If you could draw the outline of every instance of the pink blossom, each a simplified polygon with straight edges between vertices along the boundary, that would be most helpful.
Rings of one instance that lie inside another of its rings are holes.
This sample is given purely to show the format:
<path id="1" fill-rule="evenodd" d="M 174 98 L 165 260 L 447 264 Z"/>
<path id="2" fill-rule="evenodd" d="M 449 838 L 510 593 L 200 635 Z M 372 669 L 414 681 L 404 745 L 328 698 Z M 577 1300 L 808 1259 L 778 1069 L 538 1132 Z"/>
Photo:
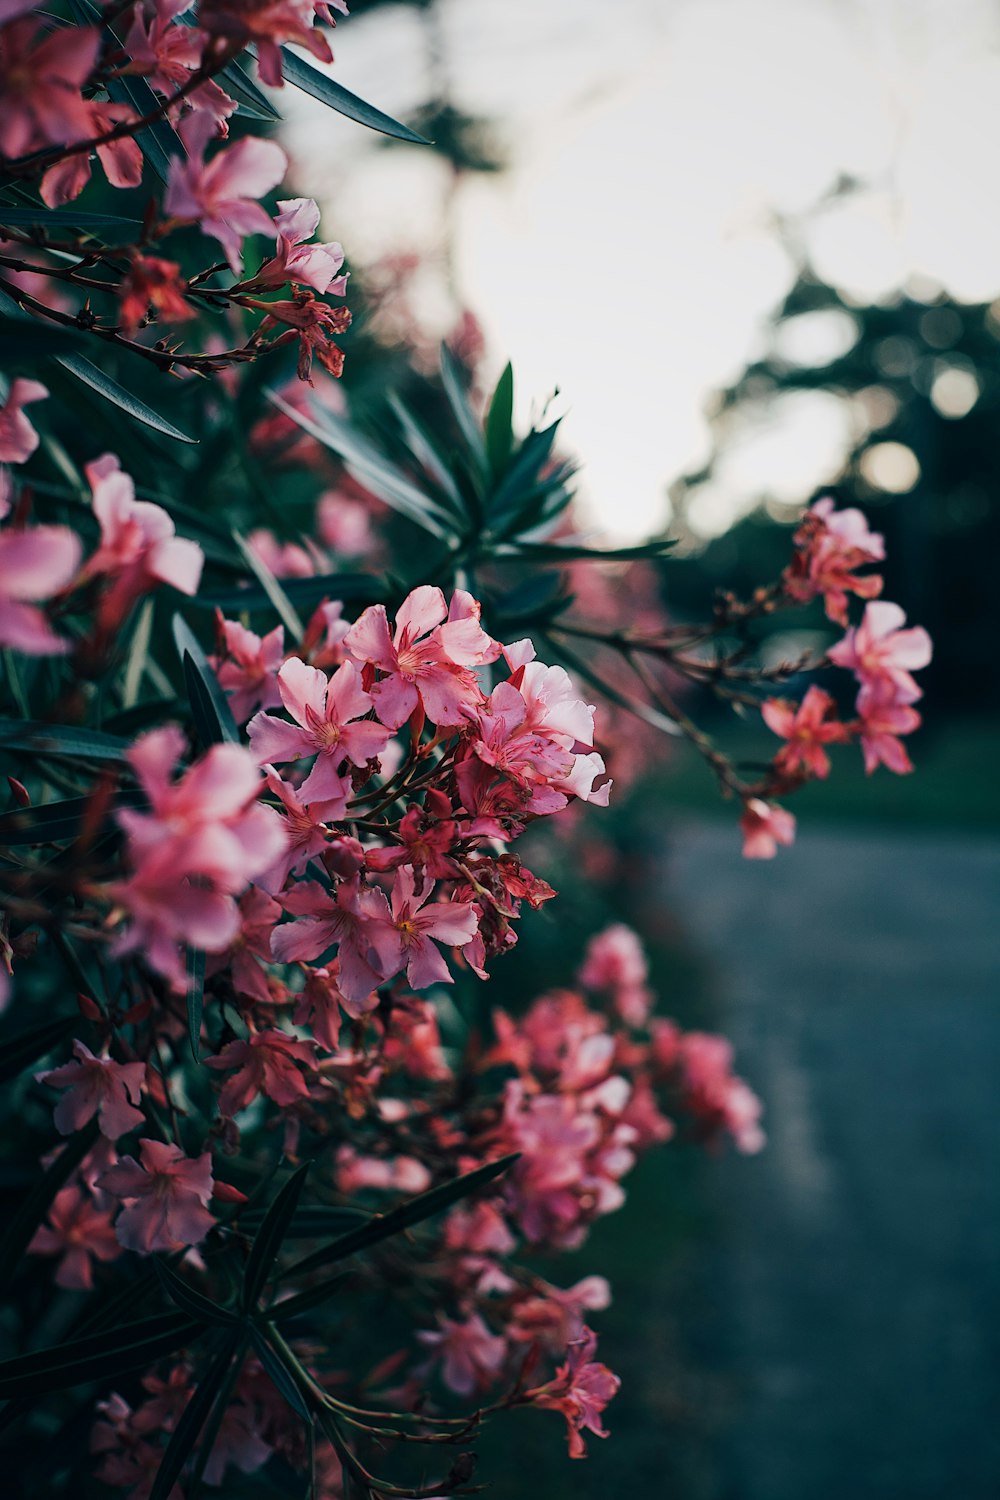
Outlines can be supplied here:
<path id="1" fill-rule="evenodd" d="M 251 745 L 260 762 L 285 762 L 316 755 L 315 764 L 298 792 L 303 803 L 346 798 L 350 788 L 350 777 L 343 774 L 345 760 L 362 769 L 383 749 L 391 734 L 387 728 L 366 717 L 372 706 L 372 697 L 361 688 L 360 675 L 352 662 L 344 662 L 330 679 L 321 671 L 292 656 L 279 670 L 277 682 L 282 701 L 294 724 L 260 712 L 247 726 Z"/>
<path id="2" fill-rule="evenodd" d="M 624 924 L 618 923 L 606 928 L 589 941 L 578 976 L 579 984 L 595 992 L 606 991 L 611 993 L 617 1011 L 629 1025 L 641 1025 L 648 1016 L 653 997 L 647 986 L 648 964 L 638 934 Z"/>
<path id="3" fill-rule="evenodd" d="M 419 1195 L 431 1186 L 431 1175 L 424 1163 L 411 1156 L 376 1157 L 357 1153 L 350 1145 L 344 1144 L 337 1151 L 335 1177 L 337 1190 L 346 1196 L 353 1196 L 361 1190 L 372 1189 Z"/>
<path id="4" fill-rule="evenodd" d="M 271 767 L 265 767 L 267 786 L 277 795 L 285 811 L 281 819 L 286 835 L 286 844 L 278 859 L 257 878 L 262 889 L 275 896 L 284 886 L 290 874 L 302 872 L 311 860 L 322 854 L 331 846 L 332 838 L 326 824 L 342 817 L 346 806 L 346 794 L 324 801 L 311 803 L 308 808 Z"/>
<path id="5" fill-rule="evenodd" d="M 78 570 L 82 547 L 76 534 L 62 526 L 38 526 L 29 528 L 11 528 L 0 532 L 0 644 L 30 655 L 62 654 L 69 649 L 69 643 L 55 634 L 43 613 L 34 602 L 48 600 L 68 587 Z"/>
<path id="6" fill-rule="evenodd" d="M 120 623 L 136 598 L 163 582 L 192 597 L 197 591 L 205 556 L 196 542 L 176 536 L 173 520 L 163 508 L 151 502 L 136 501 L 133 479 L 121 470 L 117 457 L 107 453 L 85 467 L 91 489 L 94 512 L 101 526 L 101 544 L 86 565 L 86 576 L 106 575 L 112 580 L 101 604 L 102 621 L 109 627 Z"/>
<path id="7" fill-rule="evenodd" d="M 272 937 L 272 954 L 279 963 L 314 958 L 336 943 L 338 947 L 340 989 L 348 1001 L 363 1002 L 390 971 L 381 951 L 387 946 L 391 957 L 397 946 L 390 928 L 390 908 L 383 893 L 378 888 L 361 888 L 358 878 L 340 881 L 332 895 L 317 882 L 302 882 L 283 898 L 282 905 L 298 919 L 277 928 Z"/>
<path id="8" fill-rule="evenodd" d="M 379 604 L 366 609 L 346 636 L 345 645 L 355 660 L 367 667 L 376 667 L 385 675 L 370 689 L 380 720 L 393 730 L 401 727 L 420 703 L 430 722 L 443 726 L 462 723 L 467 710 L 481 702 L 483 697 L 472 668 L 494 661 L 501 649 L 480 627 L 477 608 L 469 607 L 470 596 L 458 590 L 449 613 L 441 589 L 424 585 L 412 591 L 397 612 L 394 633 L 390 635 L 385 607 Z"/>
<path id="9" fill-rule="evenodd" d="M 863 686 L 875 688 L 881 685 L 892 690 L 892 695 L 898 703 L 907 704 L 917 701 L 922 694 L 911 673 L 928 665 L 931 659 L 932 644 L 928 633 L 921 627 L 902 628 L 907 617 L 898 604 L 878 600 L 866 606 L 860 626 L 848 630 L 844 639 L 828 650 L 828 657 L 837 665 L 853 671 Z"/>
<path id="10" fill-rule="evenodd" d="M 47 1223 L 37 1229 L 27 1248 L 30 1253 L 61 1255 L 61 1259 L 55 1274 L 56 1284 L 65 1288 L 90 1290 L 93 1285 L 92 1259 L 108 1263 L 117 1258 L 121 1249 L 115 1234 L 110 1213 L 97 1207 L 81 1186 L 70 1185 L 60 1190 L 50 1207 Z"/>
<path id="11" fill-rule="evenodd" d="M 330 6 L 346 14 L 345 0 L 317 0 L 317 4 L 309 0 L 201 0 L 198 19 L 208 32 L 241 47 L 253 44 L 257 50 L 258 69 L 261 81 L 270 86 L 279 87 L 283 84 L 281 45 L 290 41 L 302 46 L 321 62 L 330 63 L 334 59 L 327 40 L 311 22 L 314 13 L 329 24 L 334 24 Z"/>
<path id="12" fill-rule="evenodd" d="M 72 144 L 88 139 L 91 132 L 91 111 L 80 90 L 93 70 L 101 43 L 96 27 L 64 27 L 42 33 L 35 17 L 26 16 L 14 19 L 0 29 L 0 154 L 11 159 L 46 146 Z"/>
<path id="13" fill-rule="evenodd" d="M 38 1081 L 68 1091 L 57 1104 L 54 1113 L 55 1126 L 64 1134 L 73 1134 L 98 1113 L 101 1132 L 112 1141 L 145 1122 L 145 1116 L 139 1107 L 146 1071 L 144 1062 L 120 1064 L 107 1057 L 98 1058 L 78 1039 L 72 1044 L 76 1061 L 36 1075 Z"/>
<path id="14" fill-rule="evenodd" d="M 270 937 L 281 916 L 281 906 L 255 884 L 239 900 L 239 934 L 228 954 L 212 956 L 207 968 L 208 975 L 229 969 L 234 992 L 256 1001 L 267 1004 L 272 998 L 265 970 L 262 966 L 270 961 Z"/>
<path id="15" fill-rule="evenodd" d="M 620 1389 L 620 1379 L 605 1365 L 593 1360 L 597 1342 L 592 1330 L 584 1329 L 582 1335 L 570 1345 L 566 1362 L 549 1385 L 532 1393 L 535 1405 L 563 1412 L 567 1422 L 569 1450 L 571 1458 L 586 1457 L 584 1430 L 604 1439 L 609 1435 L 601 1423 L 601 1414 Z"/>
<path id="16" fill-rule="evenodd" d="M 454 878 L 458 872 L 450 852 L 458 837 L 458 825 L 452 814 L 451 802 L 442 791 L 431 788 L 425 795 L 424 806 L 411 805 L 401 819 L 397 830 L 402 842 L 395 847 L 366 850 L 366 863 L 370 869 L 383 872 L 405 865 L 423 873 L 432 880 Z"/>
<path id="17" fill-rule="evenodd" d="M 346 290 L 347 275 L 337 275 L 343 265 L 344 255 L 342 246 L 336 242 L 309 244 L 319 225 L 320 209 L 311 198 L 278 201 L 279 214 L 274 223 L 277 240 L 277 252 L 274 258 L 266 262 L 249 284 L 253 286 L 280 286 L 288 282 L 308 286 L 322 294 L 342 296 Z"/>
<path id="18" fill-rule="evenodd" d="M 746 1155 L 760 1151 L 765 1143 L 765 1136 L 760 1126 L 761 1102 L 745 1082 L 732 1074 L 733 1048 L 724 1037 L 691 1031 L 680 1039 L 679 1050 L 684 1106 L 692 1113 L 703 1129 L 710 1133 L 724 1130 L 732 1136 L 738 1150 Z"/>
<path id="19" fill-rule="evenodd" d="M 477 913 L 471 904 L 440 901 L 426 904 L 433 888 L 427 884 L 422 895 L 416 895 L 414 877 L 409 869 L 398 870 L 391 893 L 392 915 L 391 932 L 380 945 L 379 951 L 385 966 L 386 978 L 405 966 L 409 983 L 417 990 L 433 984 L 453 982 L 446 963 L 433 940 L 449 946 L 461 946 L 471 941 L 478 928 Z"/>
<path id="20" fill-rule="evenodd" d="M 287 156 L 275 142 L 249 136 L 216 152 L 210 162 L 204 163 L 204 152 L 215 129 L 215 121 L 203 111 L 188 116 L 179 128 L 188 156 L 173 156 L 164 201 L 165 213 L 184 222 L 198 221 L 204 233 L 219 240 L 231 269 L 238 275 L 242 269 L 241 240 L 251 233 L 273 233 L 273 223 L 258 200 L 281 182 L 287 167 Z"/>
<path id="21" fill-rule="evenodd" d="M 264 637 L 260 637 L 235 620 L 222 618 L 219 622 L 226 654 L 213 662 L 220 685 L 227 694 L 234 717 L 239 724 L 244 724 L 256 710 L 277 706 L 281 700 L 277 682 L 277 673 L 284 658 L 284 627 L 279 624 Z"/>
<path id="22" fill-rule="evenodd" d="M 19 377 L 12 381 L 6 401 L 0 409 L 0 463 L 24 463 L 38 447 L 39 436 L 24 412 L 23 407 L 49 397 L 48 389 L 36 380 Z"/>
<path id="23" fill-rule="evenodd" d="M 376 540 L 372 531 L 369 507 L 364 502 L 338 490 L 333 489 L 324 492 L 319 499 L 317 509 L 317 527 L 323 543 L 338 558 L 363 556 L 374 549 Z"/>
<path id="24" fill-rule="evenodd" d="M 777 805 L 755 797 L 745 799 L 739 825 L 744 835 L 743 857 L 753 859 L 769 859 L 775 856 L 779 845 L 789 846 L 795 841 L 795 817 Z"/>
<path id="25" fill-rule="evenodd" d="M 176 782 L 171 775 L 184 746 L 183 735 L 173 726 L 140 736 L 127 755 L 152 807 L 150 813 L 123 809 L 117 816 L 128 837 L 132 874 L 114 890 L 132 922 L 116 943 L 117 954 L 141 948 L 147 961 L 179 990 L 187 985 L 180 945 L 185 943 L 207 952 L 220 953 L 230 947 L 239 934 L 240 916 L 233 898 L 275 862 L 285 846 L 285 834 L 277 814 L 257 801 L 262 782 L 250 752 L 236 745 L 215 745 Z"/>
<path id="26" fill-rule="evenodd" d="M 378 1006 L 378 995 L 373 991 L 361 999 L 348 999 L 339 986 L 339 965 L 335 959 L 329 968 L 310 968 L 307 972 L 303 988 L 298 997 L 294 1017 L 296 1025 L 309 1024 L 317 1042 L 329 1052 L 336 1051 L 339 1035 L 341 1010 L 352 1020 L 358 1020 L 371 1013 Z"/>
<path id="27" fill-rule="evenodd" d="M 55 163 L 43 176 L 39 190 L 43 200 L 50 208 L 77 199 L 91 179 L 90 152 L 80 151 Z M 96 146 L 96 154 L 111 187 L 123 189 L 141 186 L 143 166 L 142 151 L 133 137 L 125 135 Z M 135 112 L 128 104 L 91 101 L 89 102 L 90 118 L 89 134 L 96 139 L 113 130 L 119 125 L 136 120 Z"/>
<path id="28" fill-rule="evenodd" d="M 780 773 L 790 775 L 801 773 L 824 779 L 829 775 L 830 761 L 824 746 L 833 743 L 845 743 L 850 739 L 851 729 L 836 719 L 836 704 L 831 696 L 813 683 L 798 706 L 783 699 L 768 699 L 762 704 L 761 711 L 764 721 L 773 732 L 789 742 L 774 756 L 774 765 Z"/>
<path id="29" fill-rule="evenodd" d="M 899 737 L 917 730 L 921 722 L 920 714 L 908 703 L 898 701 L 893 690 L 887 690 L 884 682 L 862 687 L 858 697 L 857 706 L 860 719 L 860 738 L 866 773 L 871 775 L 881 763 L 898 775 L 912 772 L 913 766 L 908 754 Z"/>
<path id="30" fill-rule="evenodd" d="M 289 1107 L 308 1095 L 308 1087 L 300 1067 L 315 1067 L 315 1046 L 310 1042 L 299 1040 L 274 1027 L 252 1034 L 247 1041 L 235 1040 L 229 1043 L 218 1056 L 206 1059 L 207 1066 L 220 1070 L 236 1070 L 224 1085 L 219 1098 L 219 1109 L 224 1116 L 231 1117 L 246 1107 L 261 1092 L 281 1107 Z"/>
<path id="31" fill-rule="evenodd" d="M 216 1221 L 206 1207 L 212 1195 L 213 1183 L 210 1152 L 189 1160 L 179 1147 L 144 1138 L 140 1142 L 141 1165 L 128 1155 L 102 1175 L 98 1185 L 122 1200 L 125 1206 L 117 1221 L 116 1230 L 119 1244 L 145 1254 L 157 1250 L 174 1250 L 200 1243 Z"/>
<path id="32" fill-rule="evenodd" d="M 276 578 L 310 577 L 323 570 L 326 564 L 319 551 L 308 539 L 306 548 L 290 542 L 280 543 L 272 532 L 264 528 L 257 528 L 248 535 L 247 541 L 252 550 Z"/>
<path id="33" fill-rule="evenodd" d="M 468 1397 L 488 1389 L 500 1376 L 506 1359 L 506 1342 L 502 1336 L 492 1334 L 479 1313 L 470 1313 L 463 1321 L 453 1320 L 438 1314 L 439 1329 L 418 1331 L 417 1338 L 433 1351 L 435 1360 L 441 1362 L 443 1382 L 457 1395 Z"/>
<path id="34" fill-rule="evenodd" d="M 841 625 L 847 625 L 847 594 L 852 593 L 867 600 L 880 595 L 883 580 L 879 575 L 857 577 L 854 570 L 871 562 L 883 560 L 885 555 L 883 537 L 869 530 L 865 517 L 857 508 L 836 512 L 832 498 L 824 497 L 810 509 L 793 539 L 797 550 L 794 561 L 782 577 L 786 593 L 799 603 L 807 603 L 822 593 L 827 616 Z"/>

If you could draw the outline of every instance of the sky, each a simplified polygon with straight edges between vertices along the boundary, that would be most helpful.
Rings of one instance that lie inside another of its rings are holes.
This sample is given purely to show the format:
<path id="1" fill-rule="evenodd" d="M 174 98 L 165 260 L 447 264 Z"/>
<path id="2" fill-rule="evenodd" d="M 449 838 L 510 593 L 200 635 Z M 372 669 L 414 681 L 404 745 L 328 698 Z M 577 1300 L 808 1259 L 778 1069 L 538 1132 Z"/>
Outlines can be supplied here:
<path id="1" fill-rule="evenodd" d="M 466 181 L 454 207 L 454 267 L 461 296 L 483 323 L 493 370 L 513 360 L 522 416 L 558 386 L 565 411 L 564 440 L 582 463 L 581 490 L 588 519 L 608 537 L 635 539 L 670 525 L 669 484 L 708 457 L 711 395 L 768 347 L 767 319 L 794 279 L 794 262 L 775 230 L 779 219 L 801 238 L 818 273 L 859 304 L 905 287 L 930 301 L 941 286 L 960 300 L 990 300 L 1000 292 L 1000 207 L 994 183 L 1000 126 L 1000 4 L 986 0 L 550 0 L 439 0 L 437 13 L 452 96 L 463 109 L 493 118 L 510 165 L 503 174 Z M 321 201 L 324 233 L 340 239 L 354 264 L 400 249 L 433 249 L 440 235 L 446 174 L 427 152 L 380 148 L 376 138 L 299 97 L 281 100 L 298 188 Z M 799 394 L 778 401 L 735 438 L 717 475 L 694 502 L 689 524 L 705 537 L 718 534 L 763 495 L 789 507 L 835 476 L 867 413 L 827 393 Z M 405 115 L 429 95 L 426 36 L 414 11 L 389 5 L 337 25 L 333 77 L 392 114 Z M 785 357 L 807 361 L 849 348 L 856 330 L 850 317 L 813 317 L 781 330 Z M 961 391 L 962 372 L 943 370 L 942 401 L 963 412 L 975 391 Z M 887 488 L 906 486 L 906 453 L 880 455 Z M 862 180 L 863 191 L 823 203 L 843 174 Z"/>

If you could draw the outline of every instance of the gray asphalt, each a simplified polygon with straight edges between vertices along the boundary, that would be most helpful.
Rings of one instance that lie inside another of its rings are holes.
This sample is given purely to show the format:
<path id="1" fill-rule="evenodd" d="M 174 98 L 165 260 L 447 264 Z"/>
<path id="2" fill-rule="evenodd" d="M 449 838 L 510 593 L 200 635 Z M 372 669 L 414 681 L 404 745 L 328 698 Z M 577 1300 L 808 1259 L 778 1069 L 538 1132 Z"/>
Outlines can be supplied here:
<path id="1" fill-rule="evenodd" d="M 715 1023 L 734 1040 L 743 1073 L 767 1102 L 768 1149 L 755 1160 L 727 1159 L 706 1175 L 715 1227 L 701 1290 L 713 1299 L 705 1357 L 732 1379 L 732 1397 L 712 1436 L 709 1494 L 731 1500 L 998 1500 L 1000 1483 L 1000 842 L 935 834 L 803 830 L 798 845 L 767 865 L 735 859 L 732 827 L 700 824 L 673 830 L 664 876 L 667 898 L 709 969 Z"/>

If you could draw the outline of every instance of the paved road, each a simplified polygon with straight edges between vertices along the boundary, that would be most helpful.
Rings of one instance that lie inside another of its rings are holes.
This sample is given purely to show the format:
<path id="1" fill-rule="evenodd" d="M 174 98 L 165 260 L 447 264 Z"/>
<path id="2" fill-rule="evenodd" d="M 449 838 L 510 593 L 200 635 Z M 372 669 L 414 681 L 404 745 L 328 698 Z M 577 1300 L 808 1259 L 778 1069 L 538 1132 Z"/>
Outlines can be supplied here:
<path id="1" fill-rule="evenodd" d="M 714 1021 L 735 1040 L 743 1072 L 767 1101 L 770 1147 L 755 1161 L 727 1160 L 706 1176 L 717 1231 L 691 1292 L 714 1299 L 706 1357 L 732 1379 L 734 1395 L 712 1435 L 699 1493 L 721 1500 L 992 1500 L 1000 1496 L 1000 844 L 944 835 L 805 830 L 797 847 L 767 865 L 734 859 L 733 831 L 720 823 L 675 830 L 665 878 L 669 899 L 707 963 L 718 1007 Z"/>

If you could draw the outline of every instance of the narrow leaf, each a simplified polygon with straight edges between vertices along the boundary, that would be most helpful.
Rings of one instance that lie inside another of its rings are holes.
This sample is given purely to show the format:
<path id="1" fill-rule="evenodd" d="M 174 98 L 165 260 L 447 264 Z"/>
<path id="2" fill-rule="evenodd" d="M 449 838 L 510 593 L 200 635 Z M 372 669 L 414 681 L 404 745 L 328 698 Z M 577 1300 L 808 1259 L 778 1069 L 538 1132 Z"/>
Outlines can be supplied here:
<path id="1" fill-rule="evenodd" d="M 175 614 L 172 623 L 173 637 L 181 660 L 193 716 L 199 737 L 204 745 L 223 742 L 240 743 L 240 736 L 226 697 L 200 645 L 180 614 Z"/>
<path id="2" fill-rule="evenodd" d="M 300 1204 L 296 1209 L 286 1232 L 286 1238 L 318 1238 L 368 1222 L 373 1217 L 369 1211 L 355 1208 Z M 254 1232 L 263 1220 L 265 1210 L 243 1208 L 239 1215 L 239 1225 L 248 1232 Z"/>
<path id="3" fill-rule="evenodd" d="M 312 610 L 324 599 L 358 602 L 362 605 L 388 601 L 390 594 L 384 578 L 369 574 L 352 573 L 348 574 L 323 574 L 282 580 L 282 591 L 295 607 L 304 611 Z M 237 612 L 256 611 L 271 607 L 271 601 L 261 586 L 200 592 L 192 602 L 203 607 Z"/>
<path id="4" fill-rule="evenodd" d="M 375 107 L 367 103 L 297 56 L 285 47 L 281 48 L 282 67 L 285 80 L 291 83 L 337 112 L 354 121 L 390 137 L 420 145 L 432 145 L 428 140 Z"/>
<path id="5" fill-rule="evenodd" d="M 0 845 L 26 845 L 60 841 L 73 838 L 78 834 L 83 817 L 94 805 L 94 796 L 84 796 L 12 810 L 0 816 Z M 105 811 L 109 814 L 118 808 L 135 808 L 146 804 L 145 796 L 138 790 L 114 792 L 108 799 Z"/>
<path id="6" fill-rule="evenodd" d="M 5 365 L 28 360 L 34 363 L 55 354 L 68 353 L 81 346 L 83 336 L 74 329 L 44 322 L 27 314 L 19 315 L 4 310 L 0 315 L 0 359 Z M 16 303 L 5 297 L 4 301 L 16 307 Z"/>
<path id="7" fill-rule="evenodd" d="M 193 1449 L 211 1408 L 226 1384 L 226 1378 L 244 1336 L 237 1330 L 225 1343 L 222 1349 L 205 1372 L 197 1388 L 192 1394 L 172 1433 L 149 1494 L 149 1500 L 167 1500 Z"/>
<path id="8" fill-rule="evenodd" d="M 285 1238 L 303 1189 L 311 1164 L 305 1161 L 286 1181 L 269 1206 L 251 1247 L 244 1273 L 242 1304 L 245 1311 L 252 1312 L 256 1307 L 277 1255 Z"/>
<path id="9" fill-rule="evenodd" d="M 499 477 L 505 469 L 511 455 L 513 444 L 513 366 L 508 362 L 499 379 L 489 406 L 485 424 L 485 438 L 487 454 L 494 477 Z"/>
<path id="10" fill-rule="evenodd" d="M 284 1350 L 279 1354 L 263 1331 L 257 1325 L 251 1325 L 251 1341 L 255 1352 L 271 1380 L 292 1409 L 305 1420 L 311 1420 L 311 1412 L 302 1395 L 296 1376 L 298 1372 L 289 1367 L 288 1351 Z"/>
<path id="11" fill-rule="evenodd" d="M 504 1173 L 518 1158 L 521 1153 L 513 1153 L 438 1186 L 383 1215 L 378 1215 L 292 1266 L 286 1274 L 290 1276 L 304 1274 L 315 1268 L 347 1257 L 440 1212 Z"/>
<path id="12" fill-rule="evenodd" d="M 0 1244 L 0 1285 L 5 1285 L 16 1273 L 28 1244 L 37 1228 L 43 1221 L 54 1198 L 93 1146 L 97 1138 L 98 1128 L 96 1120 L 92 1121 L 69 1139 L 61 1152 L 37 1180 L 15 1213 Z"/>
<path id="13" fill-rule="evenodd" d="M 232 534 L 242 557 L 260 584 L 273 608 L 294 641 L 301 641 L 304 634 L 304 626 L 282 585 L 242 535 L 234 529 Z"/>
<path id="14" fill-rule="evenodd" d="M 49 228 L 110 229 L 126 228 L 130 230 L 141 227 L 141 221 L 133 218 L 72 208 L 47 208 L 43 204 L 10 206 L 0 204 L 0 225 L 45 229 Z"/>
<path id="15" fill-rule="evenodd" d="M 296 1317 L 321 1305 L 343 1287 L 351 1278 L 350 1272 L 342 1272 L 298 1294 L 285 1298 L 274 1305 L 264 1314 L 268 1321 L 279 1323 Z"/>
<path id="16" fill-rule="evenodd" d="M 544 543 L 522 541 L 509 544 L 498 549 L 499 555 L 524 560 L 556 561 L 590 560 L 607 562 L 661 558 L 676 546 L 676 539 L 657 539 L 644 543 L 618 547 L 599 548 L 568 540 L 564 542 Z"/>
<path id="17" fill-rule="evenodd" d="M 77 1015 L 53 1020 L 20 1032 L 8 1039 L 0 1039 L 0 1084 L 18 1076 L 32 1063 L 45 1056 L 59 1043 L 81 1026 L 81 1018 Z"/>
<path id="18" fill-rule="evenodd" d="M 238 62 L 234 61 L 226 66 L 221 72 L 215 75 L 215 79 L 240 105 L 240 118 L 249 117 L 278 123 L 282 118 L 280 113 L 257 85 L 253 81 Z"/>
<path id="19" fill-rule="evenodd" d="M 348 423 L 329 412 L 306 415 L 285 402 L 277 392 L 268 391 L 268 399 L 300 427 L 338 456 L 352 475 L 387 504 L 438 538 L 447 539 L 453 533 L 454 523 L 446 511 L 376 450 Z"/>
<path id="20" fill-rule="evenodd" d="M 15 749 L 50 756 L 94 760 L 123 760 L 128 746 L 125 740 L 101 732 L 69 726 L 53 725 L 39 721 L 0 719 L 0 749 Z"/>
<path id="21" fill-rule="evenodd" d="M 206 1325 L 227 1325 L 232 1327 L 241 1321 L 236 1314 L 207 1297 L 181 1278 L 167 1262 L 158 1257 L 153 1262 L 155 1272 L 165 1292 L 178 1308 L 189 1316 Z"/>
<path id="22" fill-rule="evenodd" d="M 486 467 L 486 452 L 483 435 L 475 413 L 469 401 L 460 365 L 444 343 L 441 348 L 441 378 L 445 393 L 466 444 L 475 468 L 481 472 Z"/>
<path id="23" fill-rule="evenodd" d="M 57 362 L 64 370 L 111 404 L 122 410 L 136 421 L 182 443 L 193 444 L 199 441 L 182 432 L 137 397 L 113 380 L 104 372 L 88 360 L 77 354 L 64 354 L 55 356 Z"/>
<path id="24" fill-rule="evenodd" d="M 12 1359 L 0 1363 L 0 1397 L 37 1396 L 78 1384 L 104 1381 L 138 1367 L 142 1367 L 192 1341 L 200 1332 L 199 1325 L 182 1312 L 171 1312 Z"/>
<path id="25" fill-rule="evenodd" d="M 187 959 L 187 977 L 186 1006 L 189 1042 L 195 1062 L 201 1063 L 201 1052 L 200 1043 L 203 1014 L 206 960 L 204 951 L 188 948 Z"/>
<path id="26" fill-rule="evenodd" d="M 588 682 L 610 701 L 662 732 L 675 737 L 681 736 L 683 732 L 674 720 L 658 709 L 621 691 L 597 673 L 575 652 L 566 646 L 565 642 L 557 643 L 545 637 L 555 654 L 562 657 L 567 666 Z"/>

